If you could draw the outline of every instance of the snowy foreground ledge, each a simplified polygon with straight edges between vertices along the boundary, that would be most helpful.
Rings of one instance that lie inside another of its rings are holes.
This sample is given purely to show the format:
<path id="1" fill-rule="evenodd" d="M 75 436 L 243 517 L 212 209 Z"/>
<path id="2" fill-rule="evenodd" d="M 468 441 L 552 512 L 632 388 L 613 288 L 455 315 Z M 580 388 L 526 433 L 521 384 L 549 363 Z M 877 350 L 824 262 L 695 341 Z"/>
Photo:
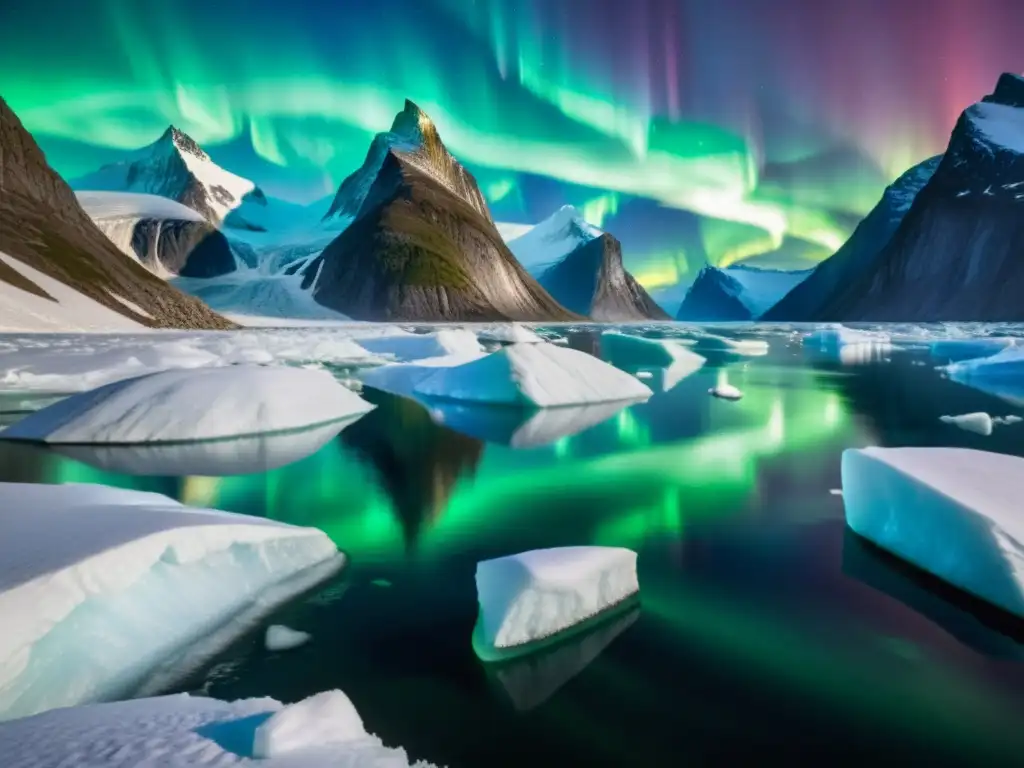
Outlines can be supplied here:
<path id="1" fill-rule="evenodd" d="M 24 768 L 62 768 L 74 766 L 102 766 L 106 768 L 132 768 L 225 765 L 254 765 L 279 768 L 433 768 L 424 761 L 411 762 L 403 748 L 386 748 L 378 737 L 369 734 L 351 701 L 340 691 L 327 691 L 287 707 L 270 698 L 226 702 L 184 694 L 56 710 L 28 718 L 0 724 L 0 750 L 5 766 Z"/>
<path id="2" fill-rule="evenodd" d="M 587 546 L 535 550 L 478 563 L 476 573 L 479 614 L 473 638 L 474 651 L 485 661 L 498 660 L 539 649 L 542 642 L 572 630 L 581 631 L 607 615 L 615 608 L 630 604 L 639 591 L 636 568 L 637 553 L 624 548 Z"/>
<path id="3" fill-rule="evenodd" d="M 470 362 L 448 367 L 438 367 L 431 374 L 419 379 L 413 390 L 417 396 L 504 406 L 553 407 L 647 399 L 653 394 L 652 390 L 632 376 L 587 353 L 547 343 L 517 343 Z M 411 371 L 413 376 L 423 376 L 419 371 Z"/>
<path id="4" fill-rule="evenodd" d="M 230 367 L 166 371 L 115 382 L 62 400 L 27 417 L 0 433 L 0 439 L 28 440 L 58 444 L 130 444 L 199 441 L 277 433 L 334 422 L 364 414 L 374 407 L 337 382 L 327 371 L 285 367 L 235 366 Z"/>
<path id="5" fill-rule="evenodd" d="M 845 450 L 842 460 L 843 497 L 847 524 L 855 532 L 884 549 L 959 588 L 1020 617 L 1024 617 L 1024 513 L 1019 502 L 1024 494 L 1024 458 L 967 449 L 943 448 L 868 448 Z"/>
<path id="6" fill-rule="evenodd" d="M 33 714 L 47 709 L 124 697 L 157 690 L 204 662 L 276 606 L 339 571 L 345 559 L 322 531 L 214 510 L 188 508 L 165 496 L 96 485 L 43 485 L 0 483 L 0 720 Z"/>

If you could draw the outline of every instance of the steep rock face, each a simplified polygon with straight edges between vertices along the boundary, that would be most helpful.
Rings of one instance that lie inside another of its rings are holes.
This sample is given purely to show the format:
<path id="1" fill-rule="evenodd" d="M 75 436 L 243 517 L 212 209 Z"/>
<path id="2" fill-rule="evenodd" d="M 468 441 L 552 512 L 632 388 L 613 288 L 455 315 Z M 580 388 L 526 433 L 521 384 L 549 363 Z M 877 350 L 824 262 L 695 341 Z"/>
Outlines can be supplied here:
<path id="1" fill-rule="evenodd" d="M 807 279 L 797 285 L 762 316 L 765 321 L 800 322 L 823 320 L 822 309 L 847 285 L 858 279 L 861 274 L 871 270 L 899 227 L 917 195 L 930 180 L 942 159 L 941 155 L 924 161 L 908 170 L 887 187 L 878 203 L 860 223 L 845 244 L 834 254 L 820 264 Z"/>
<path id="2" fill-rule="evenodd" d="M 676 320 L 689 321 L 748 321 L 753 319 L 750 309 L 739 299 L 743 289 L 738 280 L 731 276 L 724 270 L 705 265 L 688 291 L 676 315 Z"/>
<path id="3" fill-rule="evenodd" d="M 125 257 L 96 226 L 82 208 L 68 184 L 49 166 L 41 150 L 6 102 L 0 99 L 0 189 L 0 251 L 73 288 L 109 308 L 145 326 L 191 328 L 227 328 L 235 326 L 196 299 L 186 296 L 149 272 L 137 262 Z M 43 297 L 50 298 L 43 290 L 24 278 L 10 275 L 11 270 L 3 270 L 0 279 Z M 114 296 L 130 301 L 149 316 L 139 315 Z"/>
<path id="4" fill-rule="evenodd" d="M 762 268 L 742 264 L 723 269 L 709 266 L 704 267 L 687 293 L 677 313 L 676 320 L 703 321 L 746 321 L 763 318 L 764 314 L 795 286 L 800 284 L 812 274 L 813 270 L 787 270 Z"/>
<path id="5" fill-rule="evenodd" d="M 539 282 L 557 301 L 571 311 L 605 322 L 625 322 L 650 319 L 669 320 L 670 316 L 650 297 L 644 289 L 623 266 L 621 245 L 617 239 L 608 233 L 603 234 L 585 242 L 539 275 Z"/>
<path id="6" fill-rule="evenodd" d="M 405 131 L 412 119 L 426 142 L 421 146 L 389 148 L 354 221 L 304 271 L 304 286 L 312 286 L 314 298 L 325 306 L 360 320 L 446 321 L 571 320 L 580 318 L 559 305 L 521 266 L 500 238 L 473 177 L 448 154 L 428 118 L 409 103 L 394 122 Z"/>
<path id="7" fill-rule="evenodd" d="M 71 184 L 76 190 L 144 193 L 169 198 L 197 212 L 210 223 L 243 230 L 262 231 L 266 229 L 264 219 L 270 215 L 268 197 L 252 182 L 229 172 L 214 163 L 192 138 L 171 125 L 157 141 L 130 154 L 124 160 L 104 166 L 94 173 L 72 180 Z"/>
<path id="8" fill-rule="evenodd" d="M 341 222 L 353 219 L 358 215 L 389 153 L 394 150 L 401 154 L 406 163 L 431 177 L 453 195 L 460 198 L 489 222 L 491 215 L 484 198 L 471 174 L 463 168 L 446 149 L 433 122 L 412 101 L 406 100 L 403 111 L 396 115 L 390 130 L 376 135 L 360 168 L 343 180 L 328 211 L 323 218 L 324 223 Z"/>
<path id="9" fill-rule="evenodd" d="M 993 94 L 967 109 L 958 120 L 947 149 L 933 176 L 917 195 L 906 216 L 872 268 L 835 293 L 818 314 L 821 319 L 884 321 L 1016 321 L 1024 319 L 1024 173 L 1024 83 L 1017 75 L 1004 75 Z"/>
<path id="10" fill-rule="evenodd" d="M 214 277 L 234 271 L 236 267 L 235 257 L 226 237 L 196 212 L 171 200 L 150 195 L 112 192 L 79 192 L 76 197 L 92 220 L 123 253 L 138 260 L 151 271 L 161 277 Z"/>

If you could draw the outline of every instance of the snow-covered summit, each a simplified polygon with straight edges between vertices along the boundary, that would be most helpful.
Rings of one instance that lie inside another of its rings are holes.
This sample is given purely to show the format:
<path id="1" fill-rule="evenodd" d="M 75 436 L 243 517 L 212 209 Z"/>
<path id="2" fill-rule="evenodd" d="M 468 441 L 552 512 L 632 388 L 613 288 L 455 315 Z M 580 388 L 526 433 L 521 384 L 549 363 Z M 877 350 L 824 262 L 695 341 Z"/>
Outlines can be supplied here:
<path id="1" fill-rule="evenodd" d="M 487 220 L 491 220 L 489 209 L 473 178 L 447 150 L 432 119 L 414 103 L 407 99 L 401 112 L 396 115 L 389 131 L 376 134 L 372 142 L 362 165 L 342 182 L 328 211 L 321 222 L 326 226 L 344 225 L 357 217 L 388 155 L 394 153 L 410 166 L 427 175 L 467 203 Z"/>
<path id="2" fill-rule="evenodd" d="M 520 262 L 531 272 L 535 272 L 558 261 L 579 247 L 601 236 L 603 231 L 587 222 L 576 208 L 566 204 L 522 235 L 508 242 L 508 247 Z"/>
<path id="3" fill-rule="evenodd" d="M 162 196 L 178 202 L 197 212 L 212 223 L 243 229 L 264 229 L 262 219 L 268 206 L 267 198 L 254 182 L 229 172 L 212 161 L 208 154 L 189 136 L 174 126 L 169 126 L 156 141 L 129 154 L 122 160 L 102 167 L 95 172 L 71 181 L 75 190 L 143 193 Z"/>
<path id="4" fill-rule="evenodd" d="M 811 270 L 793 271 L 766 269 L 738 265 L 724 269 L 709 266 L 704 267 L 689 290 L 677 314 L 677 320 L 714 321 L 744 321 L 758 318 L 775 304 L 792 289 L 811 274 Z"/>

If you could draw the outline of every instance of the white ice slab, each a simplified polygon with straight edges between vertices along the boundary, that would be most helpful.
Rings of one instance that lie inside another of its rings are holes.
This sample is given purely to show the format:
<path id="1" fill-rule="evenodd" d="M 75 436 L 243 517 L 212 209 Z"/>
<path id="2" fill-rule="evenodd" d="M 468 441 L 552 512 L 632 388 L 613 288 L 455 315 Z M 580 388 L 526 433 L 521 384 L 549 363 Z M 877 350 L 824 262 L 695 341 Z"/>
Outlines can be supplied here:
<path id="1" fill-rule="evenodd" d="M 600 340 L 602 356 L 614 365 L 627 369 L 646 367 L 673 367 L 680 371 L 683 366 L 694 372 L 705 364 L 706 358 L 692 351 L 686 346 L 678 341 L 667 339 L 654 339 L 631 335 L 616 331 L 604 331 Z"/>
<path id="2" fill-rule="evenodd" d="M 378 737 L 367 734 L 357 712 L 344 710 L 337 701 L 342 692 L 328 692 L 289 706 L 269 698 L 227 702 L 184 694 L 62 709 L 6 723 L 0 723 L 0 743 L 5 765 L 11 768 L 181 768 L 188 766 L 256 765 L 273 768 L 433 768 L 424 761 L 412 762 L 403 748 L 386 748 Z M 263 729 L 259 747 L 270 747 L 274 756 L 255 760 L 257 734 Z M 362 733 L 355 735 L 356 721 Z"/>
<path id="3" fill-rule="evenodd" d="M 207 440 L 257 435 L 301 429 L 349 418 L 372 410 L 373 406 L 342 385 L 326 371 L 284 367 L 234 366 L 162 372 L 117 382 L 70 397 L 30 415 L 0 433 L 0 439 L 32 440 L 56 444 L 136 444 Z"/>
<path id="4" fill-rule="evenodd" d="M 544 339 L 529 328 L 518 323 L 506 323 L 486 326 L 478 331 L 477 338 L 482 341 L 510 343 L 544 342 Z"/>
<path id="5" fill-rule="evenodd" d="M 1000 397 L 1014 404 L 1024 405 L 1024 346 L 1011 346 L 996 354 L 990 356 L 966 360 L 948 365 L 944 369 L 950 379 Z"/>
<path id="6" fill-rule="evenodd" d="M 985 436 L 992 435 L 994 420 L 987 412 L 974 412 L 968 414 L 940 416 L 940 421 L 956 426 L 960 429 Z"/>
<path id="7" fill-rule="evenodd" d="M 938 361 L 947 362 L 955 362 L 994 355 L 1010 347 L 1015 346 L 1018 340 L 1010 337 L 981 337 L 979 338 L 965 338 L 936 340 L 930 343 L 930 355 Z"/>
<path id="8" fill-rule="evenodd" d="M 404 333 L 362 340 L 360 345 L 371 352 L 381 355 L 389 355 L 402 362 L 417 361 L 428 358 L 456 355 L 467 355 L 483 353 L 483 349 L 475 333 L 466 329 L 454 328 L 423 334 Z"/>
<path id="9" fill-rule="evenodd" d="M 265 648 L 269 651 L 282 651 L 296 648 L 308 642 L 312 638 L 309 633 L 293 629 L 284 625 L 272 625 L 267 628 L 264 638 Z"/>
<path id="10" fill-rule="evenodd" d="M 111 699 L 159 688 L 202 664 L 277 605 L 335 573 L 344 561 L 333 542 L 321 531 L 215 510 L 189 508 L 161 495 L 93 485 L 41 485 L 0 483 L 0 702 L 0 720 L 37 713 L 50 708 Z"/>
<path id="11" fill-rule="evenodd" d="M 632 376 L 586 353 L 546 343 L 511 344 L 487 356 L 459 366 L 441 368 L 415 386 L 415 393 L 420 396 L 499 405 L 548 407 L 578 405 L 617 401 L 646 399 L 653 394 L 650 388 Z"/>
<path id="12" fill-rule="evenodd" d="M 710 334 L 702 334 L 696 338 L 693 349 L 703 353 L 724 353 L 742 356 L 764 356 L 770 351 L 769 343 L 762 339 L 733 338 Z"/>
<path id="13" fill-rule="evenodd" d="M 717 398 L 735 401 L 743 398 L 743 392 L 733 385 L 726 383 L 721 383 L 708 390 L 708 393 Z"/>
<path id="14" fill-rule="evenodd" d="M 499 652 L 548 638 L 582 623 L 621 603 L 639 592 L 636 569 L 637 553 L 624 548 L 585 546 L 536 550 L 477 563 L 476 575 L 479 614 L 475 646 L 478 653 L 486 657 L 489 651 Z"/>
<path id="15" fill-rule="evenodd" d="M 436 373 L 439 368 L 462 365 L 485 357 L 486 353 L 482 351 L 473 351 L 416 360 L 406 363 L 394 363 L 361 370 L 358 375 L 362 384 L 389 393 L 405 397 L 413 397 L 418 384 Z"/>
<path id="16" fill-rule="evenodd" d="M 941 448 L 869 448 L 845 450 L 842 460 L 843 495 L 847 523 L 854 532 L 949 583 L 1018 616 L 1024 617 L 1024 513 L 1020 504 L 1024 494 L 1024 458 L 967 449 Z"/>

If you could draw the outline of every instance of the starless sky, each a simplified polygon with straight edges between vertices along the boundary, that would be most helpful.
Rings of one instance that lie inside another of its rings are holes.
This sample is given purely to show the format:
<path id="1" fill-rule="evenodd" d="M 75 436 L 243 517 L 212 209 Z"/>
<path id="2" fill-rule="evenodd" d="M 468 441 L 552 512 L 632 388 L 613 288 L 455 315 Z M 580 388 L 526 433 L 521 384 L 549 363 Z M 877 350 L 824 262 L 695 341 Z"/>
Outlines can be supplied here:
<path id="1" fill-rule="evenodd" d="M 0 5 L 0 91 L 41 144 L 58 171 L 72 178 L 155 140 L 171 122 L 189 134 L 222 165 L 259 183 L 269 194 L 305 203 L 324 197 L 363 160 L 372 133 L 386 129 L 407 96 L 433 117 L 451 151 L 475 171 L 498 218 L 533 222 L 564 202 L 576 203 L 594 223 L 607 225 L 630 201 L 726 224 L 725 234 L 706 227 L 700 238 L 705 258 L 721 264 L 779 245 L 787 235 L 812 245 L 811 259 L 835 250 L 889 182 L 910 166 L 942 150 L 959 111 L 992 90 L 1000 72 L 1024 70 L 1024 2 L 1017 0 L 178 0 L 49 0 L 45 3 L 15 2 Z M 665 218 L 636 214 L 634 226 L 672 229 Z"/>

